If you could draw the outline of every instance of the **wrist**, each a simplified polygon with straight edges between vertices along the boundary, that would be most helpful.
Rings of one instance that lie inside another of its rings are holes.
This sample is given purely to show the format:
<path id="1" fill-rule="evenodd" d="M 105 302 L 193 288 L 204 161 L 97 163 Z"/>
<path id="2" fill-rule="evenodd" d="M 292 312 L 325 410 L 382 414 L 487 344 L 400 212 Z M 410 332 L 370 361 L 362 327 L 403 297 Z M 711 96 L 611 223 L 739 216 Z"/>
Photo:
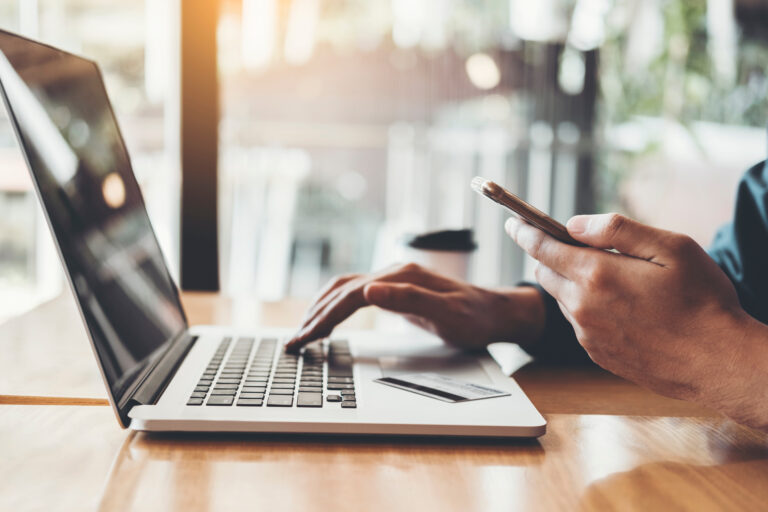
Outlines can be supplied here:
<path id="1" fill-rule="evenodd" d="M 500 341 L 516 342 L 524 348 L 537 342 L 543 334 L 545 323 L 545 307 L 543 299 L 536 288 L 527 286 L 522 286 L 509 289 L 495 290 L 489 291 L 495 295 L 494 304 L 492 315 L 495 321 L 494 338 Z"/>
<path id="2" fill-rule="evenodd" d="M 733 317 L 734 329 L 728 349 L 733 351 L 733 357 L 728 358 L 724 357 L 722 388 L 718 402 L 713 406 L 739 423 L 768 432 L 768 398 L 765 393 L 768 388 L 768 326 L 761 323 L 742 310 Z"/>

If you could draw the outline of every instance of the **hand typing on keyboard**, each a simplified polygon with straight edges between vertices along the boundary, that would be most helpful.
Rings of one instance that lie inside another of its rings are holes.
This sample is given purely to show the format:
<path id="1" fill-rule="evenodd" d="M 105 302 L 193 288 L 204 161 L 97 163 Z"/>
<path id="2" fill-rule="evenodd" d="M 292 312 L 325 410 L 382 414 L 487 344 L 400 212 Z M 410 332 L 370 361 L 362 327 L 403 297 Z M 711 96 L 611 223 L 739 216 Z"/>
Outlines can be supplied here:
<path id="1" fill-rule="evenodd" d="M 349 275 L 338 277 L 324 288 L 308 311 L 300 329 L 287 346 L 288 350 L 296 351 L 311 341 L 330 335 L 334 328 L 358 309 L 371 305 L 400 314 L 413 323 L 439 336 L 447 343 L 469 349 L 485 347 L 489 342 L 512 340 L 521 343 L 532 342 L 538 338 L 544 323 L 544 307 L 541 296 L 534 288 L 524 287 L 507 290 L 489 290 L 439 275 L 414 264 L 407 264 L 392 267 L 371 275 Z"/>

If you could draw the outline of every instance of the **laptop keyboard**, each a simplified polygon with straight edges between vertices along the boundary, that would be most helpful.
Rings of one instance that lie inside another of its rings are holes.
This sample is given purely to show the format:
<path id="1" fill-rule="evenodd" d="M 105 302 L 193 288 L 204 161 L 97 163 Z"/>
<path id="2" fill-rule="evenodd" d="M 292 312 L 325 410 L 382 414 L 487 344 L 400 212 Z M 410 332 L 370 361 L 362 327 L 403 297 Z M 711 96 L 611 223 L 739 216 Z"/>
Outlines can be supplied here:
<path id="1" fill-rule="evenodd" d="M 347 340 L 332 340 L 327 343 L 327 358 L 324 343 L 316 343 L 306 347 L 300 355 L 282 352 L 275 358 L 279 340 L 271 338 L 265 338 L 258 341 L 253 338 L 238 338 L 230 351 L 233 340 L 228 337 L 223 339 L 203 373 L 187 402 L 187 406 L 218 406 L 259 407 L 265 405 L 271 407 L 323 407 L 324 402 L 339 403 L 341 408 L 356 408 L 357 404 L 353 374 L 353 361 Z"/>

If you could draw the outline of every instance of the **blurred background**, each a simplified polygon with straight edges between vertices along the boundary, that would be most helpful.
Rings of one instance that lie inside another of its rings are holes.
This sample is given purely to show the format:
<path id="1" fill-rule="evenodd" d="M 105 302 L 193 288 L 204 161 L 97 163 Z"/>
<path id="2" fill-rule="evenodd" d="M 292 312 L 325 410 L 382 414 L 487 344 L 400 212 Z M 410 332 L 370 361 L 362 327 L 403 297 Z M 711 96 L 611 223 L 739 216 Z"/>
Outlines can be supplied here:
<path id="1" fill-rule="evenodd" d="M 216 104 L 218 136 L 210 149 L 219 163 L 206 171 L 216 178 L 214 239 L 218 239 L 218 264 L 193 271 L 216 273 L 221 291 L 270 299 L 311 296 L 333 274 L 370 271 L 395 261 L 404 235 L 440 229 L 473 228 L 479 247 L 474 256 L 470 280 L 483 285 L 509 285 L 530 274 L 532 266 L 503 234 L 504 211 L 473 193 L 467 185 L 474 174 L 492 178 L 562 221 L 577 213 L 620 211 L 651 224 L 688 233 L 704 246 L 731 215 L 736 183 L 745 169 L 765 158 L 768 97 L 768 3 L 757 0 L 203 0 L 214 12 L 216 88 L 201 90 L 201 101 Z M 197 0 L 0 0 L 0 26 L 92 58 L 100 64 L 159 238 L 175 277 L 179 278 L 181 225 L 195 222 L 190 205 L 183 209 L 179 185 L 190 179 L 178 154 L 186 123 L 211 122 L 180 114 L 180 55 L 185 52 L 183 13 L 203 4 Z M 52 242 L 33 193 L 22 157 L 4 110 L 0 114 L 0 318 L 12 316 L 62 292 L 64 281 Z"/>

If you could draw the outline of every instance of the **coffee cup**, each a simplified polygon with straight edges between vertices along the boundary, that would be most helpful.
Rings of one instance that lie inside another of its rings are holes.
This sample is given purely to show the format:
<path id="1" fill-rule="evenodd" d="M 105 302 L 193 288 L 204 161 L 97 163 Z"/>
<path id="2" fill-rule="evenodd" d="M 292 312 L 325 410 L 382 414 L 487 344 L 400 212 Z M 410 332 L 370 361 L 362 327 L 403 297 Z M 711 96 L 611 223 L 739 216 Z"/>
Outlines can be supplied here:
<path id="1" fill-rule="evenodd" d="M 404 257 L 405 261 L 416 263 L 435 272 L 464 282 L 469 280 L 471 257 L 477 246 L 473 238 L 473 231 L 469 228 L 459 230 L 443 230 L 406 237 L 404 241 Z"/>

